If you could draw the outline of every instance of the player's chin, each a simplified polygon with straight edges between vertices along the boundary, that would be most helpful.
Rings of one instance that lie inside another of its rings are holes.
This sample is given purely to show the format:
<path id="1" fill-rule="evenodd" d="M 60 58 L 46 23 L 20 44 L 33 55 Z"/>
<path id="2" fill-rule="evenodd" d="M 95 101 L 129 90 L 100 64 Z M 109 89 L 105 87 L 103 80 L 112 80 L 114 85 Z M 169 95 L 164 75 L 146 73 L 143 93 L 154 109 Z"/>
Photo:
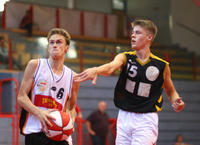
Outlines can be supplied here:
<path id="1" fill-rule="evenodd" d="M 136 45 L 132 43 L 131 46 L 133 49 L 136 49 Z"/>
<path id="2" fill-rule="evenodd" d="M 136 45 L 132 45 L 132 49 L 136 50 L 140 50 L 139 49 Z"/>
<path id="3" fill-rule="evenodd" d="M 57 60 L 62 56 L 58 55 L 54 55 L 51 57 L 55 60 Z"/>

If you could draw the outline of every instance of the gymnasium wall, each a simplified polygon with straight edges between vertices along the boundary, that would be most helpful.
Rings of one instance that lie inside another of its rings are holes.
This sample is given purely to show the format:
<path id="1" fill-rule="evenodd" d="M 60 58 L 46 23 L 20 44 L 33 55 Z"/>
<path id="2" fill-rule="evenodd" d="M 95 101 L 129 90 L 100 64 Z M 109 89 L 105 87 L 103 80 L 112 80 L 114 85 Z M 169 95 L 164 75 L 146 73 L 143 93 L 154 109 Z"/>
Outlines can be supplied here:
<path id="1" fill-rule="evenodd" d="M 157 24 L 159 29 L 158 34 L 156 41 L 162 44 L 168 45 L 177 44 L 195 53 L 200 54 L 200 21 L 199 17 L 200 9 L 200 4 L 199 0 L 175 0 L 165 1 L 155 0 L 151 1 L 147 0 L 127 0 L 127 6 L 126 12 L 129 17 L 134 19 L 138 17 L 149 18 L 153 20 Z M 59 0 L 59 2 L 52 0 L 13 0 L 13 1 L 39 4 L 51 6 L 69 8 L 69 2 L 74 3 L 74 8 L 79 10 L 83 10 L 96 11 L 106 13 L 113 13 L 112 8 L 112 0 L 100 0 L 102 1 L 94 0 L 69 0 Z"/>
<path id="2" fill-rule="evenodd" d="M 128 0 L 127 11 L 128 16 L 131 17 L 135 18 L 139 17 L 148 18 L 152 19 L 156 24 L 158 27 L 158 34 L 156 40 L 158 42 L 166 45 L 177 44 L 184 48 L 188 49 L 189 51 L 194 52 L 198 54 L 200 54 L 200 21 L 199 17 L 200 11 L 200 4 L 199 0 L 176 0 L 164 1 L 156 0 L 152 1 L 144 0 Z"/>
<path id="3" fill-rule="evenodd" d="M 30 4 L 37 4 L 46 6 L 55 7 L 68 8 L 69 6 L 68 5 L 68 1 L 70 0 L 11 0 L 14 2 L 22 2 Z"/>
<path id="4" fill-rule="evenodd" d="M 165 1 L 155 0 L 151 1 L 147 0 L 127 0 L 127 14 L 131 19 L 140 18 L 151 19 L 158 27 L 158 33 L 155 40 L 156 41 L 162 44 L 169 45 L 171 44 L 171 39 L 169 31 L 169 21 L 170 5 L 170 1 Z"/>
<path id="5" fill-rule="evenodd" d="M 198 0 L 172 0 L 171 3 L 171 17 L 172 15 L 171 22 L 172 22 L 171 31 L 172 42 L 175 43 L 180 44 L 181 47 L 184 47 L 189 49 L 189 50 L 194 52 L 200 55 L 200 10 L 200 1 Z"/>
<path id="6" fill-rule="evenodd" d="M 17 86 L 15 82 L 16 81 L 10 80 L 12 81 L 4 81 L 1 86 L 0 86 L 2 90 L 1 95 L 1 112 L 5 113 L 3 114 L 9 113 L 7 114 L 11 113 L 14 113 L 16 110 L 16 94 L 17 96 L 16 92 L 16 88 Z M 0 81 L 2 81 L 2 79 L 7 79 L 14 78 L 18 81 L 18 85 L 20 83 L 22 78 L 23 74 L 22 72 L 14 71 L 0 70 Z"/>
<path id="7" fill-rule="evenodd" d="M 112 0 L 80 0 L 13 0 L 11 1 L 21 2 L 37 4 L 42 5 L 54 7 L 67 8 L 74 8 L 79 10 L 94 11 L 106 13 L 112 13 Z"/>
<path id="8" fill-rule="evenodd" d="M 42 31 L 43 32 L 47 32 L 51 29 L 55 27 L 60 27 L 65 29 L 68 30 L 71 35 L 78 35 L 91 36 L 103 38 L 103 37 L 112 38 L 116 38 L 117 20 L 117 19 L 116 15 L 111 14 L 107 14 L 99 12 L 84 11 L 84 12 L 78 10 L 66 9 L 62 8 L 56 9 L 58 8 L 49 7 L 41 5 L 32 5 L 27 3 L 13 2 L 8 2 L 6 5 L 5 23 L 5 27 L 8 28 L 19 28 L 19 25 L 27 9 L 28 10 L 31 6 L 33 13 L 33 20 L 34 24 L 38 26 L 38 30 Z"/>

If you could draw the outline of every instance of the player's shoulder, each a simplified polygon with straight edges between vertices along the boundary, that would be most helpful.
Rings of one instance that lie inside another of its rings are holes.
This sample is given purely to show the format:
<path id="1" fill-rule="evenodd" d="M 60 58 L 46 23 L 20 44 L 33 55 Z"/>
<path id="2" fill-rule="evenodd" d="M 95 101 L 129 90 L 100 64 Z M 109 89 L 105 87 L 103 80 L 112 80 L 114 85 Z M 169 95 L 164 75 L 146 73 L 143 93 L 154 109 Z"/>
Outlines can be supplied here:
<path id="1" fill-rule="evenodd" d="M 72 71 L 74 74 L 74 72 L 71 68 L 64 64 L 64 67 L 66 71 Z"/>
<path id="2" fill-rule="evenodd" d="M 27 66 L 32 67 L 37 67 L 37 66 L 39 62 L 39 60 L 37 59 L 32 59 L 28 62 Z"/>
<path id="3" fill-rule="evenodd" d="M 122 53 L 125 55 L 134 55 L 135 56 L 136 55 L 136 51 L 127 51 Z"/>
<path id="4" fill-rule="evenodd" d="M 165 60 L 151 53 L 150 56 L 152 58 L 161 62 L 166 63 L 164 64 L 168 64 L 170 63 Z"/>

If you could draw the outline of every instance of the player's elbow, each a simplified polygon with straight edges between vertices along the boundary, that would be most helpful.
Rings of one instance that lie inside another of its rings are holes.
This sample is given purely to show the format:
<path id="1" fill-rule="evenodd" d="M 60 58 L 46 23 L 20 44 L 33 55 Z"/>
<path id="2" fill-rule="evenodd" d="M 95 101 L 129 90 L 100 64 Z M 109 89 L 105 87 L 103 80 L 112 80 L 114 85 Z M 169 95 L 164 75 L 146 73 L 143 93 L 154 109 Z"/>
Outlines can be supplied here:
<path id="1" fill-rule="evenodd" d="M 23 95 L 24 94 L 19 93 L 17 97 L 17 103 L 21 106 L 23 106 L 25 99 Z"/>
<path id="2" fill-rule="evenodd" d="M 21 96 L 19 94 L 17 98 L 17 103 L 21 106 L 22 106 L 23 100 Z"/>

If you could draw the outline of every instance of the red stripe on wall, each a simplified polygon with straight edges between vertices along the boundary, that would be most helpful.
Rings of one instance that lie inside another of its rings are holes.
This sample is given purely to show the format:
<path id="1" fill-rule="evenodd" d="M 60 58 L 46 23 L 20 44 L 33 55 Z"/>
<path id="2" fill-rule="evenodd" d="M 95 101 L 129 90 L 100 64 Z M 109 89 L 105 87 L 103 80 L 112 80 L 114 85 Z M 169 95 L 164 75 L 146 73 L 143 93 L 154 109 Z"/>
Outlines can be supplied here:
<path id="1" fill-rule="evenodd" d="M 59 28 L 60 26 L 60 11 L 58 7 L 56 10 L 56 27 Z"/>
<path id="2" fill-rule="evenodd" d="M 107 38 L 108 36 L 108 17 L 105 13 L 104 18 L 104 38 Z"/>
<path id="3" fill-rule="evenodd" d="M 130 29 L 131 23 L 128 16 L 126 18 L 126 24 L 127 32 L 127 36 L 130 40 L 131 37 L 131 34 Z"/>
<path id="4" fill-rule="evenodd" d="M 6 3 L 4 6 L 4 10 L 2 14 L 2 28 L 5 29 L 6 27 Z"/>
<path id="5" fill-rule="evenodd" d="M 31 18 L 32 24 L 34 22 L 34 18 L 33 20 L 34 16 L 34 12 L 33 5 L 30 5 L 29 9 L 30 9 L 31 14 Z"/>
<path id="6" fill-rule="evenodd" d="M 84 14 L 83 10 L 80 14 L 80 23 L 81 23 L 80 27 L 80 31 L 81 35 L 85 35 L 84 24 Z"/>
<path id="7" fill-rule="evenodd" d="M 197 5 L 198 6 L 200 7 L 200 1 L 198 0 L 194 0 L 194 1 Z"/>

